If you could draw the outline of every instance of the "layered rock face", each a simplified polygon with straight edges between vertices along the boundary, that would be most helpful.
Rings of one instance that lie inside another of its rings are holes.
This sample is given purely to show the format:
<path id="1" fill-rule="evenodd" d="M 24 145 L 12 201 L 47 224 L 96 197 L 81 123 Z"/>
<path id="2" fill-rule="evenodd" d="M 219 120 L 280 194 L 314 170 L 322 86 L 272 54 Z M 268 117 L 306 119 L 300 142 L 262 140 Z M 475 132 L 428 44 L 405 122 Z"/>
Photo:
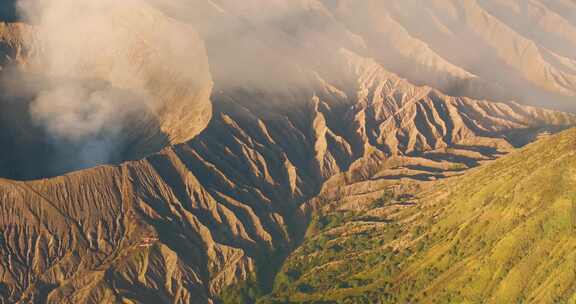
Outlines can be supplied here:
<path id="1" fill-rule="evenodd" d="M 463 173 L 467 169 L 494 159 L 536 138 L 539 134 L 566 128 L 576 123 L 575 115 L 523 105 L 519 102 L 499 102 L 475 99 L 467 93 L 447 95 L 445 88 L 414 85 L 415 79 L 398 77 L 377 54 L 386 52 L 366 44 L 377 39 L 362 38 L 360 28 L 347 27 L 343 12 L 346 3 L 307 1 L 250 1 L 240 4 L 236 1 L 192 1 L 186 5 L 169 1 L 152 1 L 138 10 L 120 9 L 102 17 L 117 26 L 119 43 L 98 51 L 74 44 L 69 46 L 88 56 L 69 62 L 62 57 L 64 77 L 95 77 L 119 90 L 147 94 L 146 111 L 139 111 L 120 132 L 136 155 L 146 155 L 165 146 L 161 152 L 116 166 L 103 166 L 48 179 L 25 182 L 0 179 L 0 301 L 8 303 L 211 303 L 229 286 L 252 279 L 270 283 L 282 257 L 289 253 L 300 241 L 311 210 L 326 201 L 316 195 L 336 200 L 369 192 L 387 183 L 404 179 L 419 181 L 439 179 Z M 18 37 L 25 25 L 8 25 L 2 42 L 10 48 L 6 61 L 19 64 L 27 73 L 42 64 L 40 51 L 23 47 Z M 269 18 L 256 18 L 260 9 L 268 7 L 278 14 Z M 43 37 L 31 31 L 28 46 L 41 45 Z M 476 78 L 463 67 L 455 74 L 457 79 Z M 221 24 L 241 27 L 223 34 Z M 488 86 L 491 79 L 479 77 L 479 85 Z M 215 30 L 201 16 L 213 17 Z M 173 40 L 162 33 L 183 33 Z M 299 22 L 282 17 L 299 15 Z M 349 208 L 356 208 L 352 197 Z"/>

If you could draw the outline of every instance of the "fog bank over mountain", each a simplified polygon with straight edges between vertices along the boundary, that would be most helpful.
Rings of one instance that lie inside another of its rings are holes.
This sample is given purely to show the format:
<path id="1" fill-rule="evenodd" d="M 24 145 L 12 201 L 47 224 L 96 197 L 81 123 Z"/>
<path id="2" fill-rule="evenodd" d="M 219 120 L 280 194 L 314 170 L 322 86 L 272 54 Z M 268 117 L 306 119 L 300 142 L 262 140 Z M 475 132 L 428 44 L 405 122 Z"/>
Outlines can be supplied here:
<path id="1" fill-rule="evenodd" d="M 0 303 L 95 304 L 122 303 L 276 303 L 327 300 L 349 303 L 426 302 L 427 297 L 442 302 L 526 302 L 568 302 L 575 298 L 574 259 L 565 258 L 573 249 L 574 213 L 572 167 L 576 132 L 550 135 L 576 125 L 574 36 L 576 4 L 571 0 L 202 0 L 20 0 L 20 20 L 0 23 Z M 526 269 L 538 269 L 536 277 L 524 281 Z M 556 264 L 551 268 L 541 263 L 544 258 Z M 533 192 L 537 200 L 519 194 Z"/>
<path id="2" fill-rule="evenodd" d="M 236 85 L 244 78 L 273 90 L 268 81 L 277 80 L 283 84 L 291 74 L 298 80 L 302 77 L 297 73 L 315 65 L 330 66 L 329 60 L 338 49 L 345 48 L 376 60 L 389 70 L 415 83 L 434 87 L 448 94 L 503 101 L 514 100 L 527 104 L 572 110 L 576 89 L 576 56 L 573 51 L 576 42 L 576 3 L 566 0 L 532 0 L 528 1 L 484 0 L 463 1 L 451 0 L 418 1 L 376 0 L 355 1 L 339 0 L 259 1 L 200 1 L 148 0 L 154 5 L 173 17 L 195 25 L 206 39 L 211 59 L 212 68 L 218 83 Z"/>
<path id="3" fill-rule="evenodd" d="M 355 77 L 341 68 L 343 49 L 372 60 L 414 84 L 430 86 L 446 94 L 498 101 L 511 101 L 548 108 L 572 111 L 576 108 L 576 56 L 572 51 L 576 45 L 575 4 L 570 1 L 552 0 L 511 1 L 497 0 L 458 1 L 454 0 L 417 1 L 279 0 L 269 1 L 141 0 L 118 1 L 20 0 L 17 5 L 20 18 L 30 24 L 34 34 L 23 43 L 32 52 L 26 60 L 26 70 L 42 74 L 44 85 L 30 105 L 31 122 L 41 127 L 61 150 L 69 150 L 76 146 L 90 146 L 93 154 L 80 157 L 89 161 L 81 167 L 138 157 L 158 150 L 168 144 L 189 140 L 206 126 L 209 116 L 212 80 L 219 91 L 244 90 L 267 92 L 278 95 L 317 91 L 314 83 L 319 76 L 331 84 L 349 84 Z M 126 145 L 140 145 L 142 153 L 126 152 Z"/>

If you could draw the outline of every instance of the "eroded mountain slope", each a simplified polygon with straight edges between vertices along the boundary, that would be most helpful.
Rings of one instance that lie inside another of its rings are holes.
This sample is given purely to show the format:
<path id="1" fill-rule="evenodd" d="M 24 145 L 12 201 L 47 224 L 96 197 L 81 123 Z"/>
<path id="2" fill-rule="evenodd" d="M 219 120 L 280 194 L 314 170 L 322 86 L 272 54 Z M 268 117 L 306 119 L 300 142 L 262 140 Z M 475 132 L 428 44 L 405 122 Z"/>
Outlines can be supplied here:
<path id="1" fill-rule="evenodd" d="M 362 37 L 370 56 L 380 60 L 385 67 L 417 83 L 427 84 L 449 93 L 499 100 L 515 99 L 535 105 L 571 109 L 575 94 L 574 52 L 572 51 L 576 33 L 573 11 L 576 7 L 572 1 L 509 1 L 505 0 L 443 1 L 369 1 L 362 2 L 325 0 L 321 2 L 352 32 Z"/>
<path id="2" fill-rule="evenodd" d="M 322 0 L 276 1 L 249 0 L 239 4 L 233 1 L 194 1 L 183 3 L 173 0 L 158 1 L 150 0 L 171 14 L 195 25 L 206 39 L 211 55 L 218 65 L 227 64 L 229 68 L 222 71 L 250 78 L 257 73 L 250 68 L 259 63 L 264 65 L 256 72 L 266 73 L 267 69 L 277 70 L 285 64 L 310 64 L 343 47 L 376 60 L 387 69 L 417 84 L 428 85 L 448 94 L 500 101 L 516 100 L 522 103 L 572 111 L 575 93 L 574 45 L 576 30 L 574 13 L 576 6 L 573 1 L 539 0 L 474 0 L 468 1 L 448 0 L 422 1 L 370 0 L 361 2 L 345 0 Z M 226 47 L 234 47 L 233 60 L 226 59 Z M 243 56 L 243 50 L 258 54 L 253 58 Z M 270 79 L 261 76 L 257 83 L 268 83 Z M 274 73 L 267 76 L 274 79 Z M 287 78 L 288 72 L 281 77 Z"/>
<path id="3" fill-rule="evenodd" d="M 341 191 L 339 197 L 322 196 L 311 203 L 320 203 L 304 243 L 288 258 L 276 280 L 274 293 L 261 303 L 311 302 L 380 303 L 416 302 L 429 303 L 571 303 L 575 300 L 574 272 L 576 268 L 574 254 L 576 243 L 574 236 L 575 219 L 574 182 L 576 130 L 572 129 L 529 145 L 490 164 L 474 169 L 462 177 L 432 184 L 389 181 L 370 188 L 363 182 L 350 187 L 351 191 Z"/>
<path id="4" fill-rule="evenodd" d="M 383 180 L 394 179 L 396 170 L 413 179 L 441 178 L 507 152 L 516 144 L 506 136 L 516 131 L 532 136 L 547 127 L 561 128 L 575 121 L 572 115 L 521 106 L 445 96 L 430 88 L 415 86 L 385 71 L 376 62 L 342 51 L 339 66 L 350 71 L 351 81 L 332 84 L 318 73 L 310 74 L 312 89 L 272 94 L 260 91 L 237 90 L 213 94 L 214 116 L 208 127 L 195 139 L 139 161 L 116 167 L 99 167 L 55 178 L 29 182 L 1 181 L 2 245 L 0 251 L 2 274 L 2 300 L 6 303 L 103 303 L 127 301 L 134 303 L 167 302 L 212 302 L 225 287 L 256 277 L 261 282 L 270 282 L 275 269 L 271 256 L 283 257 L 297 243 L 307 222 L 306 215 L 298 211 L 301 204 L 317 194 L 327 179 L 340 173 L 328 186 L 337 188 L 346 184 L 346 180 L 364 180 L 381 171 Z"/>
<path id="5" fill-rule="evenodd" d="M 114 166 L 104 166 L 54 178 L 28 182 L 0 180 L 0 300 L 6 303 L 211 303 L 231 286 L 256 280 L 266 292 L 281 261 L 300 242 L 312 211 L 334 201 L 343 203 L 348 210 L 362 209 L 362 202 L 372 202 L 382 189 L 398 180 L 427 181 L 462 174 L 466 169 L 497 158 L 547 132 L 574 125 L 575 115 L 520 105 L 516 102 L 494 102 L 470 98 L 473 91 L 447 96 L 445 87 L 414 86 L 411 82 L 423 82 L 412 75 L 405 80 L 388 71 L 395 69 L 379 56 L 385 52 L 369 43 L 381 40 L 347 24 L 337 6 L 316 1 L 253 1 L 240 3 L 236 1 L 192 1 L 193 10 L 170 6 L 171 1 L 151 2 L 162 11 L 146 6 L 141 10 L 122 9 L 104 17 L 112 31 L 125 22 L 129 23 L 114 37 L 129 44 L 111 45 L 96 54 L 85 45 L 71 45 L 94 56 L 74 62 L 89 68 L 69 67 L 71 75 L 87 73 L 130 92 L 141 83 L 131 81 L 133 75 L 169 106 L 136 118 L 163 117 L 150 125 L 132 124 L 127 136 L 137 142 L 148 142 L 150 131 L 163 130 L 175 136 L 161 136 L 163 144 L 181 142 L 147 158 Z M 33 70 L 29 52 L 17 37 L 26 26 L 8 25 L 1 39 L 9 51 L 6 61 Z M 429 62 L 443 74 L 465 79 L 476 76 L 440 51 L 430 61 L 414 52 L 416 65 Z M 170 68 L 186 61 L 189 49 L 202 63 L 182 75 Z M 183 32 L 189 41 L 165 41 L 164 32 Z M 478 88 L 490 87 L 494 70 L 474 84 Z M 471 23 L 481 20 L 477 2 L 470 4 Z M 271 18 L 258 14 L 263 6 L 277 13 Z M 118 62 L 127 63 L 131 68 L 117 75 Z M 154 53 L 157 45 L 169 53 L 169 59 Z M 196 22 L 204 15 L 213 17 L 214 23 Z M 554 79 L 570 78 L 551 70 Z M 399 22 L 391 11 L 387 23 Z M 470 32 L 466 30 L 449 39 L 458 39 Z M 149 151 L 134 143 L 137 152 Z M 451 21 L 461 13 L 445 15 Z M 396 197 L 401 206 L 409 201 Z M 521 63 L 513 67 L 526 72 Z M 533 75 L 538 83 L 541 70 Z"/>

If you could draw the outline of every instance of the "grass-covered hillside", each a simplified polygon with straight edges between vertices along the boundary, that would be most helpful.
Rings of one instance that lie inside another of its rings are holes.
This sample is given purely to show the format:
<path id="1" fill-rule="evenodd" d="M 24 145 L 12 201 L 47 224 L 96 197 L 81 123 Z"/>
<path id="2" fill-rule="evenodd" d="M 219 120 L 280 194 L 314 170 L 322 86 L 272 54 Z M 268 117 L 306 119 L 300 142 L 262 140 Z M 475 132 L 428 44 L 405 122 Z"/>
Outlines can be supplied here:
<path id="1" fill-rule="evenodd" d="M 467 175 L 438 183 L 433 189 L 417 193 L 412 197 L 389 191 L 363 211 L 343 211 L 332 206 L 319 213 L 310 225 L 305 242 L 289 257 L 276 277 L 273 294 L 259 301 L 266 303 L 310 302 L 341 303 L 576 303 L 576 130 L 569 130 L 557 135 L 541 140 L 490 164 L 471 171 Z"/>

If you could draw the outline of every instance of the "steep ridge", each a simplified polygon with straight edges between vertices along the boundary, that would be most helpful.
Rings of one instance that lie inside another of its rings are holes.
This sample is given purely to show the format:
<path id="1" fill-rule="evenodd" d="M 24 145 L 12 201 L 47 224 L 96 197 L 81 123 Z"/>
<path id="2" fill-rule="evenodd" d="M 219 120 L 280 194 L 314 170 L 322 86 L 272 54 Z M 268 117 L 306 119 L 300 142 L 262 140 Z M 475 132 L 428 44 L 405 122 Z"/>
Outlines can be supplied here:
<path id="1" fill-rule="evenodd" d="M 365 1 L 361 3 L 345 0 L 340 1 L 327 0 L 322 1 L 333 14 L 354 33 L 363 38 L 370 55 L 378 60 L 388 69 L 416 83 L 429 85 L 450 94 L 459 94 L 495 100 L 515 99 L 534 105 L 572 110 L 575 91 L 574 55 L 573 46 L 576 29 L 574 25 L 574 16 L 570 14 L 576 7 L 572 1 L 509 1 L 505 0 L 443 1 L 428 1 L 424 3 L 417 1 Z"/>
<path id="2" fill-rule="evenodd" d="M 574 271 L 575 224 L 574 185 L 576 130 L 572 129 L 541 140 L 491 163 L 473 170 L 462 177 L 434 183 L 392 182 L 382 183 L 372 189 L 361 182 L 350 188 L 356 192 L 343 193 L 337 200 L 324 198 L 310 227 L 306 240 L 287 260 L 275 284 L 275 292 L 261 303 L 335 301 L 350 303 L 395 303 L 402 302 L 453 303 L 479 302 L 486 303 L 569 303 L 575 300 Z"/>
<path id="3" fill-rule="evenodd" d="M 156 155 L 117 167 L 99 167 L 55 178 L 29 182 L 2 181 L 0 190 L 2 245 L 0 249 L 3 303 L 103 303 L 129 301 L 133 303 L 164 302 L 210 302 L 228 286 L 255 279 L 270 281 L 275 268 L 269 256 L 278 256 L 278 261 L 299 241 L 302 225 L 306 220 L 297 209 L 303 202 L 317 194 L 324 181 L 340 172 L 353 172 L 354 178 L 361 180 L 389 164 L 385 160 L 404 158 L 400 165 L 434 173 L 433 163 L 444 172 L 474 166 L 476 162 L 494 158 L 511 149 L 513 144 L 505 137 L 510 132 L 538 132 L 541 127 L 574 123 L 573 115 L 510 104 L 493 103 L 446 96 L 430 88 L 416 87 L 384 70 L 374 62 L 343 51 L 341 67 L 354 71 L 355 81 L 339 89 L 316 74 L 315 90 L 288 92 L 283 95 L 238 90 L 232 94 L 214 93 L 214 116 L 207 129 L 190 142 L 168 148 Z M 444 151 L 439 160 L 426 157 L 435 150 Z M 337 187 L 344 184 L 333 181 L 331 185 Z M 490 120 L 490 128 L 482 123 Z"/>

